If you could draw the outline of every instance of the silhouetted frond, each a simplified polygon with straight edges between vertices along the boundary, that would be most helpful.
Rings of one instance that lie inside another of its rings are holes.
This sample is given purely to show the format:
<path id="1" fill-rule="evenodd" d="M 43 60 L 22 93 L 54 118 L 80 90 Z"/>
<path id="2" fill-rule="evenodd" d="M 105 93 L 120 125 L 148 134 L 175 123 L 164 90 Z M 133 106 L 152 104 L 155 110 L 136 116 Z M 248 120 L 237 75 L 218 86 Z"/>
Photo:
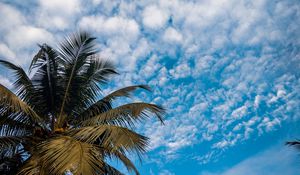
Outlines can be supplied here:
<path id="1" fill-rule="evenodd" d="M 29 103 L 30 103 L 33 97 L 33 95 L 32 97 L 34 91 L 32 83 L 30 79 L 23 69 L 20 67 L 10 62 L 2 60 L 0 60 L 0 64 L 6 67 L 14 72 L 14 75 L 16 79 L 13 85 L 14 85 L 14 89 L 15 87 L 17 91 L 17 95 L 26 102 Z"/>

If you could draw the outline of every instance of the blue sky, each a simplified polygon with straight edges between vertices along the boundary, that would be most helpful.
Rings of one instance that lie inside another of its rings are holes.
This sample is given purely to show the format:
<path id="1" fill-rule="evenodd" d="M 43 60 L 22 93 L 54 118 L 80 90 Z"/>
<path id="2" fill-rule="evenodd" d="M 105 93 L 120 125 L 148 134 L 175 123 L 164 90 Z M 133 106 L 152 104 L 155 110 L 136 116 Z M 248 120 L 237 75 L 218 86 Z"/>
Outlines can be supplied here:
<path id="1" fill-rule="evenodd" d="M 300 158 L 292 148 L 284 146 L 284 141 L 300 137 L 300 50 L 300 2 L 296 0 L 211 0 L 188 1 L 181 0 L 149 1 L 69 0 L 27 0 L 1 0 L 0 5 L 0 57 L 26 67 L 34 54 L 38 50 L 37 43 L 48 43 L 53 46 L 67 34 L 82 29 L 92 32 L 98 39 L 100 53 L 101 57 L 111 60 L 116 64 L 121 75 L 114 78 L 104 93 L 124 86 L 136 84 L 148 84 L 154 89 L 152 94 L 140 92 L 134 100 L 158 103 L 168 108 L 164 126 L 156 120 L 151 119 L 139 125 L 136 129 L 151 138 L 149 150 L 142 164 L 136 162 L 142 174 L 159 175 L 181 175 L 185 174 L 198 175 L 242 175 L 246 174 L 261 175 L 295 175 L 300 173 Z M 9 73 L 0 68 L 0 83 L 11 87 L 12 80 Z"/>

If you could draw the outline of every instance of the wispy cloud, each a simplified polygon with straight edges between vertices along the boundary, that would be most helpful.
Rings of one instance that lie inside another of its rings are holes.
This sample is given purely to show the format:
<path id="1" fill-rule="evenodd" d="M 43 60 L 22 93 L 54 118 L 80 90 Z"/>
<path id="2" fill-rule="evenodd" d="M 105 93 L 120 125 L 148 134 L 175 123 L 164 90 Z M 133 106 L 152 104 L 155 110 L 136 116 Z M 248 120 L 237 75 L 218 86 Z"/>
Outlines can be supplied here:
<path id="1" fill-rule="evenodd" d="M 204 172 L 200 175 L 243 175 L 247 174 L 256 175 L 283 175 L 281 174 L 290 175 L 294 175 L 299 173 L 300 169 L 298 165 L 299 159 L 299 155 L 293 149 L 289 147 L 285 147 L 282 145 L 276 145 L 271 148 L 246 159 L 236 165 L 233 166 L 222 172 Z"/>

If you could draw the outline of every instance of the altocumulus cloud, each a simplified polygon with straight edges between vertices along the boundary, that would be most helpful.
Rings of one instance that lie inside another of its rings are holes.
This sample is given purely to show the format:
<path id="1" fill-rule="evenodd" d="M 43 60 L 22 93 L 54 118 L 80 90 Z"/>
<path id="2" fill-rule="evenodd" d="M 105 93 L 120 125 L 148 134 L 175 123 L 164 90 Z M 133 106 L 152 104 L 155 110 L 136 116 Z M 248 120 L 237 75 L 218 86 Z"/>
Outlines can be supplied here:
<path id="1" fill-rule="evenodd" d="M 257 0 L 249 1 L 245 0 L 185 1 L 114 1 L 104 0 L 44 1 L 29 1 L 27 5 L 19 1 L 12 2 L 8 1 L 0 2 L 0 13 L 2 17 L 0 28 L 0 56 L 6 59 L 22 65 L 26 67 L 37 48 L 36 43 L 48 42 L 52 43 L 63 35 L 79 28 L 93 32 L 98 38 L 101 57 L 113 60 L 119 66 L 121 75 L 116 77 L 112 87 L 120 87 L 133 84 L 150 84 L 153 88 L 153 95 L 140 93 L 140 98 L 162 104 L 169 110 L 164 127 L 154 120 L 143 125 L 140 130 L 151 137 L 151 149 L 154 154 L 149 159 L 165 159 L 169 161 L 175 160 L 183 156 L 180 150 L 194 146 L 198 148 L 205 145 L 210 151 L 189 155 L 201 163 L 207 163 L 216 159 L 228 149 L 252 139 L 274 131 L 294 121 L 299 121 L 300 85 L 300 57 L 299 53 L 300 35 L 300 3 L 292 0 L 288 1 Z M 0 76 L 2 84 L 9 84 L 10 80 L 4 76 Z"/>

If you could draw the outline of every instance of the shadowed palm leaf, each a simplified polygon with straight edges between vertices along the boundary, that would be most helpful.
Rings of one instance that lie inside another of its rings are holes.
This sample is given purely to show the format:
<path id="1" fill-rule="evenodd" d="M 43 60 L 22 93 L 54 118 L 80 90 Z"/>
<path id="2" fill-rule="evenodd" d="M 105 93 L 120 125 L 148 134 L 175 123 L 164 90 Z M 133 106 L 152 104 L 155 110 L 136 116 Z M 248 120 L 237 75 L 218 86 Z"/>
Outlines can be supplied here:
<path id="1" fill-rule="evenodd" d="M 37 115 L 35 111 L 28 105 L 23 101 L 16 95 L 4 86 L 1 83 L 0 86 L 0 94 L 1 92 L 0 101 L 0 106 L 2 107 L 0 111 L 1 112 L 0 114 L 2 114 L 6 112 L 7 111 L 11 111 L 11 113 L 23 113 L 25 118 L 33 122 L 42 122 L 42 120 L 39 115 Z"/>
<path id="2" fill-rule="evenodd" d="M 47 44 L 39 45 L 40 49 L 33 59 L 29 68 L 30 78 L 22 68 L 4 60 L 0 60 L 0 64 L 13 71 L 16 79 L 14 83 L 16 94 L 4 86 L 0 84 L 0 141 L 1 153 L 12 158 L 23 154 L 22 166 L 19 170 L 19 175 L 56 174 L 63 174 L 69 171 L 73 174 L 118 175 L 123 174 L 107 163 L 107 158 L 120 160 L 131 173 L 140 174 L 127 155 L 129 153 L 144 154 L 148 144 L 148 138 L 127 128 L 151 116 L 155 116 L 161 121 L 165 110 L 158 105 L 141 102 L 125 104 L 117 107 L 113 105 L 114 100 L 121 97 L 130 97 L 136 89 L 151 90 L 147 85 L 139 85 L 126 87 L 113 92 L 100 99 L 101 93 L 101 85 L 108 83 L 110 77 L 117 73 L 113 65 L 108 61 L 100 59 L 97 54 L 95 39 L 85 32 L 79 32 L 67 37 L 60 45 L 58 49 L 54 49 Z"/>

